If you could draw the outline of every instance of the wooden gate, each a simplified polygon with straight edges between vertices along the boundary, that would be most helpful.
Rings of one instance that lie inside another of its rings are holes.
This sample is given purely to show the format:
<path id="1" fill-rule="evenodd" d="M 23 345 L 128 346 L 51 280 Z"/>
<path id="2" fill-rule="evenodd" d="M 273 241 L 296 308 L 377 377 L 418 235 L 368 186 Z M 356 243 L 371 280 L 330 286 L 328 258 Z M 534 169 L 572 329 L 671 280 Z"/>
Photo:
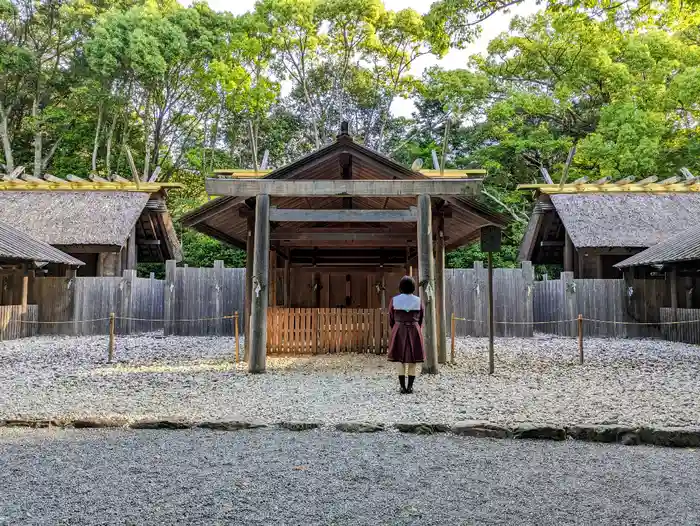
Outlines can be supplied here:
<path id="1" fill-rule="evenodd" d="M 387 309 L 278 308 L 269 308 L 267 320 L 267 353 L 272 354 L 288 353 L 303 354 L 349 352 L 372 353 L 379 354 L 387 352 L 389 333 Z"/>

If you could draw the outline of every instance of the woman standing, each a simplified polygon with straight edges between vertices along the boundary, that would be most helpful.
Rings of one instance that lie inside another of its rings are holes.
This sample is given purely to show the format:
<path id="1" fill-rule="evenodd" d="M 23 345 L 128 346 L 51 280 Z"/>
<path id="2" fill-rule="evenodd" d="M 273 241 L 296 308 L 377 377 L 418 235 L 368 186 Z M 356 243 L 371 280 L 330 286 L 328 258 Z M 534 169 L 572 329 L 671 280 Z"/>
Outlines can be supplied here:
<path id="1" fill-rule="evenodd" d="M 398 364 L 400 389 L 400 393 L 412 393 L 416 372 L 416 364 L 424 361 L 425 357 L 422 332 L 422 327 L 424 316 L 424 309 L 420 298 L 414 294 L 416 286 L 414 280 L 410 277 L 406 276 L 400 280 L 399 289 L 400 294 L 392 298 L 389 307 L 389 322 L 391 330 L 391 334 L 389 343 L 388 360 Z M 406 376 L 408 376 L 408 381 L 406 384 Z"/>

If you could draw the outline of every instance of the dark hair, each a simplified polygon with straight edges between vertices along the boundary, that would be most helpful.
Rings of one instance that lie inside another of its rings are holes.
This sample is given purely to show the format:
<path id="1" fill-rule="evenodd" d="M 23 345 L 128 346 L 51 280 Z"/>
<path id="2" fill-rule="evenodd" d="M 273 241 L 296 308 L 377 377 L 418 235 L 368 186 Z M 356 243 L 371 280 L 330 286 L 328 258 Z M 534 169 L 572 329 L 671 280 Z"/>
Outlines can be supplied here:
<path id="1" fill-rule="evenodd" d="M 416 287 L 415 282 L 412 277 L 408 276 L 404 276 L 401 280 L 399 284 L 399 289 L 400 293 L 405 294 L 414 294 Z"/>

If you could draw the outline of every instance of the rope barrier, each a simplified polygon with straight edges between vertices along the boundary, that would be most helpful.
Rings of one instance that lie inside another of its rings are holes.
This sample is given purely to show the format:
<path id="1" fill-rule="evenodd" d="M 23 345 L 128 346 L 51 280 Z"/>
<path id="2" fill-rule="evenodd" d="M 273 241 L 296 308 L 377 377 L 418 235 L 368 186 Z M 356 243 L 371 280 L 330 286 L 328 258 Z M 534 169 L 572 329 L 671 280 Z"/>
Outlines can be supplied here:
<path id="1" fill-rule="evenodd" d="M 122 317 L 118 316 L 113 317 L 116 320 L 154 322 L 175 322 L 173 323 L 184 322 L 211 321 L 234 319 L 236 315 L 228 315 L 230 316 L 216 317 L 185 319 L 177 319 L 171 320 L 167 319 L 145 318 Z M 109 317 L 102 318 L 83 320 L 55 321 L 31 321 L 16 319 L 8 320 L 8 323 L 37 324 L 63 324 L 86 323 L 109 321 Z"/>
<path id="2" fill-rule="evenodd" d="M 582 318 L 583 321 L 595 323 L 619 325 L 636 325 L 647 326 L 670 325 L 678 325 L 685 324 L 700 323 L 700 319 L 696 320 L 671 321 L 667 322 L 628 322 L 609 320 L 601 320 L 586 318 Z M 579 318 L 573 318 L 575 319 L 546 321 L 536 322 L 502 321 L 495 321 L 495 325 L 546 325 L 564 323 L 570 323 L 577 322 Z M 488 323 L 484 320 L 478 320 L 456 317 L 454 317 L 455 320 L 476 323 Z"/>
<path id="3" fill-rule="evenodd" d="M 154 318 L 142 318 L 115 316 L 114 320 L 150 322 L 157 322 L 188 323 L 206 321 L 231 320 L 235 318 L 235 315 L 225 315 L 227 316 L 215 317 L 174 319 Z M 581 318 L 586 322 L 605 324 L 620 325 L 655 326 L 664 325 L 678 325 L 700 323 L 700 319 L 696 320 L 686 320 L 662 322 L 630 322 L 610 320 L 603 320 L 588 318 Z M 62 324 L 89 323 L 108 321 L 108 317 L 83 320 L 51 321 L 30 321 L 18 319 L 7 320 L 8 323 L 35 324 L 45 324 L 49 325 Z M 544 321 L 536 322 L 524 321 L 495 321 L 495 325 L 546 325 L 577 322 L 578 318 L 571 319 Z M 486 324 L 487 320 L 480 320 L 464 318 L 455 316 L 453 320 L 474 323 Z"/>

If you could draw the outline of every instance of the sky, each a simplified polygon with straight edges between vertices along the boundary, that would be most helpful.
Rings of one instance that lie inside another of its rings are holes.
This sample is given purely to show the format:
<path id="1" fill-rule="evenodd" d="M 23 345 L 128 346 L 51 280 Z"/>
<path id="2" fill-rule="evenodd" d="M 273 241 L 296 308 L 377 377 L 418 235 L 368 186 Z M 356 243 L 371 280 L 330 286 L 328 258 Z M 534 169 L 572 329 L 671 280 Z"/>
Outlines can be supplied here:
<path id="1" fill-rule="evenodd" d="M 467 66 L 469 56 L 485 51 L 489 41 L 501 33 L 507 31 L 512 17 L 518 15 L 525 16 L 533 13 L 538 10 L 535 0 L 525 0 L 506 13 L 497 13 L 482 23 L 480 36 L 473 44 L 462 50 L 452 50 L 443 58 L 439 60 L 435 57 L 428 55 L 421 57 L 415 61 L 411 69 L 413 75 L 419 76 L 424 69 L 437 64 L 446 69 L 454 69 Z M 229 11 L 237 15 L 253 9 L 256 0 L 207 0 L 210 7 L 217 11 Z M 426 13 L 429 9 L 434 0 L 384 0 L 384 5 L 386 9 L 395 11 L 407 8 L 411 8 L 421 13 Z M 415 107 L 411 100 L 397 98 L 392 104 L 392 113 L 397 116 L 410 117 Z M 192 1 L 186 0 L 178 0 L 185 5 L 189 5 Z"/>

